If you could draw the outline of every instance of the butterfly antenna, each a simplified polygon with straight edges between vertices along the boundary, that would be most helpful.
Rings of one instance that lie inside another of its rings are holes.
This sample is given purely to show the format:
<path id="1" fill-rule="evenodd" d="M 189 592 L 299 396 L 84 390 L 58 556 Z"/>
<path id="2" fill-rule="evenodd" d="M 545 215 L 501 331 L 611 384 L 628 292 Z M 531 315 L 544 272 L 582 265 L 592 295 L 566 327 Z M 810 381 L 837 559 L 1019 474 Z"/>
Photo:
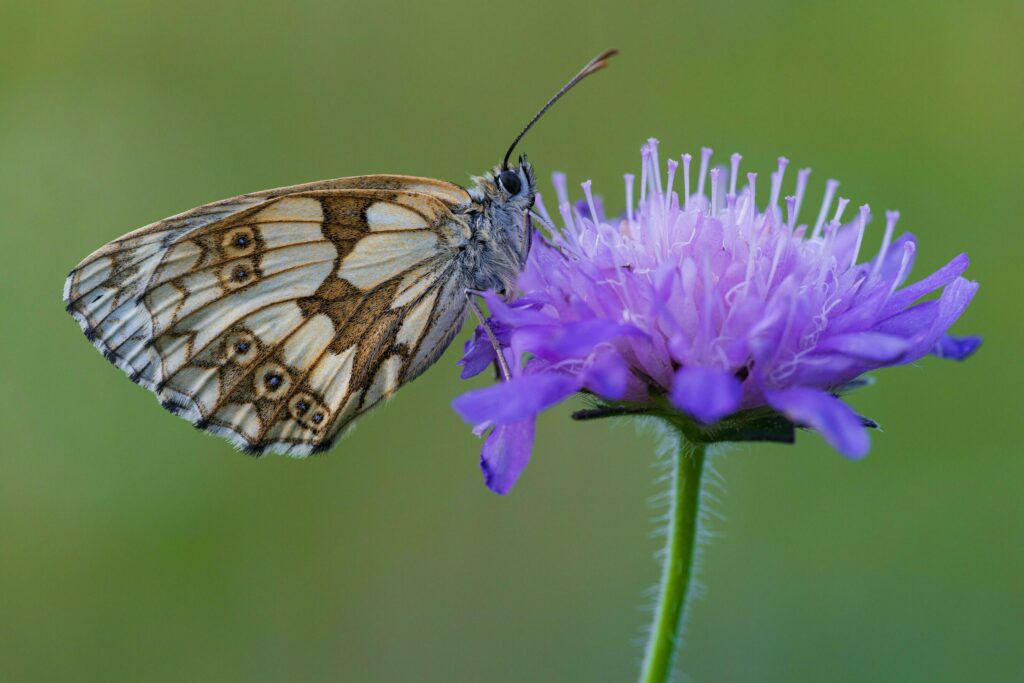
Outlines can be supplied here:
<path id="1" fill-rule="evenodd" d="M 538 111 L 513 141 L 505 155 L 502 165 L 502 169 L 507 169 L 509 159 L 516 146 L 523 137 L 554 103 L 581 81 L 589 75 L 606 67 L 609 59 L 619 52 L 615 49 L 609 49 L 596 56 L 578 73 L 547 101 L 545 105 Z"/>

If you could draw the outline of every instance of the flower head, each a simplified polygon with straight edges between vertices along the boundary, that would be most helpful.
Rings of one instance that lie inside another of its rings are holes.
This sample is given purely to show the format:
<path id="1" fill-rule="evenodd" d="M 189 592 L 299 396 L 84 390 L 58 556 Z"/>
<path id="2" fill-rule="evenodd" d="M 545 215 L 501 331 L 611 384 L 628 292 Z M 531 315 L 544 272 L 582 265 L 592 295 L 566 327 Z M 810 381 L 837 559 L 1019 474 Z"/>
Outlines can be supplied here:
<path id="1" fill-rule="evenodd" d="M 753 417 L 816 429 L 841 454 L 858 459 L 870 449 L 864 421 L 836 396 L 867 371 L 912 362 L 927 354 L 963 360 L 980 345 L 978 337 L 954 338 L 946 334 L 974 296 L 978 285 L 961 277 L 969 262 L 963 253 L 930 275 L 907 286 L 917 244 L 911 233 L 894 236 L 899 213 L 886 211 L 878 252 L 866 254 L 871 211 L 865 204 L 844 224 L 848 200 L 836 197 L 838 183 L 830 179 L 813 222 L 800 223 L 810 169 L 798 171 L 793 196 L 781 196 L 787 160 L 782 157 L 771 177 L 766 204 L 753 172 L 739 185 L 739 155 L 732 155 L 730 169 L 711 168 L 711 149 L 703 149 L 695 175 L 689 154 L 667 162 L 667 178 L 662 175 L 655 139 L 643 147 L 638 202 L 634 203 L 634 175 L 625 175 L 627 211 L 619 218 L 606 218 L 601 202 L 583 182 L 584 200 L 571 205 L 563 175 L 554 174 L 562 228 L 546 236 L 538 234 L 519 284 L 521 297 L 509 303 L 489 294 L 490 324 L 512 371 L 512 379 L 458 396 L 453 408 L 481 433 L 490 430 L 481 455 L 486 484 L 500 494 L 509 491 L 529 458 L 537 413 L 581 391 L 607 405 L 676 413 L 707 441 L 761 437 L 745 428 Z M 479 328 L 462 359 L 464 378 L 480 372 L 495 360 L 495 351 Z M 918 303 L 919 298 L 941 288 L 940 297 Z M 538 198 L 538 210 L 547 223 L 553 223 Z"/>

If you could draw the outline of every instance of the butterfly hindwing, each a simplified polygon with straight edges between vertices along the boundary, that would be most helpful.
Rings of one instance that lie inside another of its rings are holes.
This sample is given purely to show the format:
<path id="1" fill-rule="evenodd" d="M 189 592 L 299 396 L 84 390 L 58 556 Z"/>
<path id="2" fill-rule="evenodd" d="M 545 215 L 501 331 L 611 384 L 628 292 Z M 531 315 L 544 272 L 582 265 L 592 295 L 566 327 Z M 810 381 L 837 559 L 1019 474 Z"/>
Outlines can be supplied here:
<path id="1" fill-rule="evenodd" d="M 275 451 L 302 455 L 326 447 L 351 421 L 431 365 L 457 333 L 465 313 L 465 288 L 454 260 L 470 229 L 450 211 L 469 196 L 459 187 L 438 181 L 400 176 L 369 176 L 307 185 L 244 196 L 202 207 L 133 232 L 95 252 L 70 274 L 65 290 L 66 305 L 93 343 L 136 382 L 157 394 L 166 408 L 252 452 Z"/>

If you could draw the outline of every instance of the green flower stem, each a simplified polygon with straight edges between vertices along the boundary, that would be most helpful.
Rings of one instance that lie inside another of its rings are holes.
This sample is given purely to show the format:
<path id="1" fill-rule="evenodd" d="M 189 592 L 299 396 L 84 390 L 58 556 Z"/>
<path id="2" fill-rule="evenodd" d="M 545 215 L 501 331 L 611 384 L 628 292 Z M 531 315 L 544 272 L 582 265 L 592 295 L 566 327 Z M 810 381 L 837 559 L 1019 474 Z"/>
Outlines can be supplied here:
<path id="1" fill-rule="evenodd" d="M 674 456 L 670 496 L 670 507 L 664 563 L 654 615 L 639 681 L 643 683 L 663 683 L 669 680 L 673 669 L 693 573 L 694 554 L 696 545 L 700 495 L 705 462 L 705 444 L 692 442 L 676 428 L 678 443 Z"/>

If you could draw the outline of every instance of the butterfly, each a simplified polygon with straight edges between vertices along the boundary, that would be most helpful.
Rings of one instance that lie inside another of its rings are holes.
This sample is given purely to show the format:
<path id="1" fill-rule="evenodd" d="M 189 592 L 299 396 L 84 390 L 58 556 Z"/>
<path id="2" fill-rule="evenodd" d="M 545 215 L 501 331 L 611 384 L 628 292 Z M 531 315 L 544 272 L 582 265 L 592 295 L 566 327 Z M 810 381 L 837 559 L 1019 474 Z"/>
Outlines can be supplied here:
<path id="1" fill-rule="evenodd" d="M 470 308 L 486 326 L 475 296 L 489 289 L 510 296 L 530 250 L 533 231 L 531 213 L 536 192 L 535 172 L 524 154 L 514 166 L 508 162 L 517 144 L 549 107 L 585 77 L 605 66 L 615 49 L 596 56 L 540 109 L 512 142 L 501 164 L 477 178 L 469 189 L 446 181 L 402 175 L 369 175 L 335 179 L 252 193 L 208 204 L 137 229 L 99 248 L 70 271 L 62 294 L 67 309 L 96 348 L 135 382 L 155 394 L 165 409 L 255 455 L 273 451 L 301 457 L 325 450 L 357 419 L 435 363 L 458 333 Z M 509 376 L 500 353 L 501 372 Z"/>

